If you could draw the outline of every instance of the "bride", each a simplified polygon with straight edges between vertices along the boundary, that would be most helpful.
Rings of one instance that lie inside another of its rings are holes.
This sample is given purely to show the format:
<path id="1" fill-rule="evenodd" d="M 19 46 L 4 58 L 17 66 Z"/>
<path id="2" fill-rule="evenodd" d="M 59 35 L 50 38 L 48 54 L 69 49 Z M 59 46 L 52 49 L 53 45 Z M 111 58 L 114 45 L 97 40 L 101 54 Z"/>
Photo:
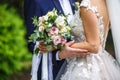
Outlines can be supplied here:
<path id="1" fill-rule="evenodd" d="M 120 68 L 117 62 L 105 49 L 105 47 L 107 35 L 109 28 L 110 23 L 108 14 L 106 4 L 106 0 L 81 0 L 79 8 L 79 10 L 75 12 L 74 18 L 71 22 L 70 26 L 71 25 L 75 26 L 72 30 L 72 32 L 75 37 L 75 43 L 70 47 L 75 48 L 85 49 L 89 51 L 89 54 L 83 55 L 85 56 L 71 58 L 67 59 L 68 64 L 66 70 L 64 74 L 62 75 L 61 80 L 120 80 Z M 59 52 L 61 53 L 66 52 L 63 50 Z M 58 56 L 61 58 L 62 60 L 62 56 Z"/>

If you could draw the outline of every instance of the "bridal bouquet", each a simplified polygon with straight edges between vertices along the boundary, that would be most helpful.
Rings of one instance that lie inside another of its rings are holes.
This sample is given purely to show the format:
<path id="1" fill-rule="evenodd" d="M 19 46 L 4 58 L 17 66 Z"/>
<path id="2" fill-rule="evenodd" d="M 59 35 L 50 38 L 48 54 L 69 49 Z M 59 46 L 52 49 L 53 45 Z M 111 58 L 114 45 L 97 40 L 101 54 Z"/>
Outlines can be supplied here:
<path id="1" fill-rule="evenodd" d="M 67 41 L 68 38 L 71 39 L 74 37 L 71 35 L 71 29 L 70 25 L 68 25 L 67 21 L 65 16 L 61 14 L 59 15 L 57 14 L 57 10 L 53 9 L 53 10 L 48 12 L 46 15 L 42 16 L 37 19 L 37 17 L 34 17 L 33 19 L 33 23 L 36 27 L 36 29 L 35 29 L 33 34 L 31 34 L 30 38 L 29 36 L 29 41 L 32 42 L 36 42 L 36 41 L 40 42 L 44 44 L 46 44 L 48 50 L 50 50 L 52 48 L 52 44 L 55 48 L 59 48 L 59 49 L 64 47 L 64 45 Z"/>

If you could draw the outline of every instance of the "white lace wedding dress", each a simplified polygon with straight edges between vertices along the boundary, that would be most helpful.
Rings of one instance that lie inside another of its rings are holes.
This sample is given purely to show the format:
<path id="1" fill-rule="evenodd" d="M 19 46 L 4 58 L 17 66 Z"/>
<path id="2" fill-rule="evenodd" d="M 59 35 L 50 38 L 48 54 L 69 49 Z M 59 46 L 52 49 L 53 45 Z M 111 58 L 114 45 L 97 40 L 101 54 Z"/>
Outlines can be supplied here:
<path id="1" fill-rule="evenodd" d="M 97 8 L 91 5 L 92 4 L 88 1 L 90 0 L 82 0 L 81 5 L 80 3 L 80 7 L 83 6 L 87 8 L 87 10 L 91 10 L 95 13 L 98 18 L 99 25 L 98 27 L 99 31 L 99 35 L 101 42 L 99 49 L 99 52 L 96 54 L 91 54 L 86 57 L 73 58 L 67 59 L 68 64 L 66 70 L 66 72 L 62 75 L 61 80 L 120 80 L 120 69 L 118 64 L 112 56 L 106 51 L 104 46 L 105 46 L 106 39 L 107 35 L 108 34 L 104 32 L 104 27 L 103 23 L 102 18 L 97 11 Z M 73 28 L 72 32 L 75 37 L 75 41 L 78 42 L 80 42 L 86 40 L 84 33 L 84 31 L 82 21 L 79 15 L 79 11 L 77 11 L 74 16 L 74 18 L 71 23 L 71 25 L 75 25 L 76 27 Z M 106 34 L 105 38 L 104 35 L 104 34 Z M 108 30 L 107 31 L 108 33 Z"/>

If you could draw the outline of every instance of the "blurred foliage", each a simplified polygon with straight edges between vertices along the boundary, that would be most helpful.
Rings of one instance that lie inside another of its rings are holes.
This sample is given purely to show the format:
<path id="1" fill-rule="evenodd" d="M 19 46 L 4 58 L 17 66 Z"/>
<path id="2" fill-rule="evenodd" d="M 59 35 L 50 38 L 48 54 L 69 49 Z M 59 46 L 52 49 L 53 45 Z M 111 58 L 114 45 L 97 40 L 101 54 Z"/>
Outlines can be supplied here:
<path id="1" fill-rule="evenodd" d="M 8 4 L 8 7 L 14 7 L 19 15 L 23 17 L 23 13 L 24 5 L 23 7 L 24 3 L 24 0 L 1 0 L 0 3 L 0 5 L 4 4 Z"/>
<path id="2" fill-rule="evenodd" d="M 114 51 L 113 39 L 112 34 L 110 29 L 109 31 L 106 43 L 106 50 L 113 51 L 114 53 L 115 49 Z"/>
<path id="3" fill-rule="evenodd" d="M 112 34 L 110 29 L 109 31 L 106 43 L 106 45 L 105 49 L 115 58 L 115 51 L 113 41 L 113 39 Z"/>
<path id="4" fill-rule="evenodd" d="M 27 47 L 27 43 L 25 39 L 25 26 L 23 25 L 23 21 L 20 16 L 15 12 L 17 11 L 13 8 L 8 8 L 8 6 L 6 5 L 0 5 L 0 80 L 7 80 L 10 74 L 17 73 L 18 75 L 18 71 L 22 70 L 24 68 L 28 67 L 28 64 L 31 59 L 31 54 L 28 52 Z"/>

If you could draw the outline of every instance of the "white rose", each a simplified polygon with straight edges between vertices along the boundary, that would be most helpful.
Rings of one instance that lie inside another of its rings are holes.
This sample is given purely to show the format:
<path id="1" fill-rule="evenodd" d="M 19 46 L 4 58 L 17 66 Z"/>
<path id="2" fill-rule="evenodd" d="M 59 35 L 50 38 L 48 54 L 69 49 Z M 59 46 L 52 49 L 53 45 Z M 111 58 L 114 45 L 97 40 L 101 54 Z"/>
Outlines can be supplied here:
<path id="1" fill-rule="evenodd" d="M 45 19 L 43 20 L 47 21 L 48 20 L 48 16 L 46 15 L 42 17 Z"/>
<path id="2" fill-rule="evenodd" d="M 42 17 L 40 17 L 38 18 L 39 22 L 43 22 L 44 20 L 44 18 Z"/>
<path id="3" fill-rule="evenodd" d="M 56 20 L 55 19 L 55 23 L 61 26 L 64 25 L 65 21 L 65 17 L 61 16 L 58 16 Z"/>
<path id="4" fill-rule="evenodd" d="M 75 2 L 75 3 L 78 7 L 80 4 L 79 2 Z"/>

